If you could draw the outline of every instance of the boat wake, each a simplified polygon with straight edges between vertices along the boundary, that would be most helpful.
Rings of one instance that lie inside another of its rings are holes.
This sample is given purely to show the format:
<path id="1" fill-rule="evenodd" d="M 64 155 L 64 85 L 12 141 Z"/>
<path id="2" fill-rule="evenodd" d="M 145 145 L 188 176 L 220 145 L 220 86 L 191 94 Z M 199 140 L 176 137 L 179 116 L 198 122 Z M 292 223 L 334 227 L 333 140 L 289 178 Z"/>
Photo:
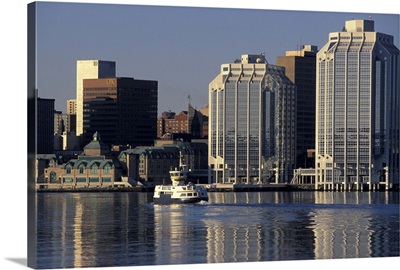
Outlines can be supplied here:
<path id="1" fill-rule="evenodd" d="M 197 203 L 195 204 L 200 205 L 210 205 L 211 203 L 212 202 L 202 200 Z"/>

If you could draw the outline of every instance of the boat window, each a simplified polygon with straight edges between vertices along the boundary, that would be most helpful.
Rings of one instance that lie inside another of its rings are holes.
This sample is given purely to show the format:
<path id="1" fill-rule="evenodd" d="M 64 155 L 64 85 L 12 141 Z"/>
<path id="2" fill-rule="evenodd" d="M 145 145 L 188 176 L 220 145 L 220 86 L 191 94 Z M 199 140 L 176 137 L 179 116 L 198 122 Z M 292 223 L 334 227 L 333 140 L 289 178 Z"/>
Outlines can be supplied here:
<path id="1" fill-rule="evenodd" d="M 186 193 L 183 193 L 179 196 L 181 197 L 185 197 L 186 195 Z"/>
<path id="2" fill-rule="evenodd" d="M 198 196 L 198 194 L 196 193 L 194 193 L 194 196 Z"/>
<path id="3" fill-rule="evenodd" d="M 193 196 L 193 193 L 188 193 L 187 196 Z"/>
<path id="4" fill-rule="evenodd" d="M 186 187 L 182 187 L 183 190 L 186 190 Z"/>

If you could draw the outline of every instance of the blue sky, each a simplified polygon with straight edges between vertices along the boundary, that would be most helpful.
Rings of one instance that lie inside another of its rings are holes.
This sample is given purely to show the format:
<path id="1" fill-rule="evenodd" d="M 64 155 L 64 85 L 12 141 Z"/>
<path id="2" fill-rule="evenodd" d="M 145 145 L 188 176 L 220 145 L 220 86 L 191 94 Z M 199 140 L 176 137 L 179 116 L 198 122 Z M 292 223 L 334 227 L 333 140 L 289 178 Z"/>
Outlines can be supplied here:
<path id="1" fill-rule="evenodd" d="M 284 55 L 286 50 L 296 50 L 299 45 L 306 44 L 317 45 L 320 49 L 327 41 L 329 32 L 340 31 L 346 20 L 372 18 L 375 22 L 375 30 L 395 36 L 398 47 L 399 33 L 399 16 L 386 14 L 272 10 L 261 9 L 150 6 L 122 4 L 118 5 L 107 4 L 53 3 L 39 2 L 37 8 L 37 65 L 38 69 L 37 82 L 40 98 L 56 98 L 56 109 L 65 112 L 66 100 L 76 96 L 76 61 L 80 59 L 96 59 L 116 61 L 117 76 L 140 79 L 157 80 L 159 84 L 159 112 L 170 110 L 178 112 L 186 109 L 187 95 L 191 96 L 192 104 L 199 109 L 208 102 L 208 84 L 219 72 L 220 64 L 231 62 L 247 53 L 251 54 L 265 52 L 268 63 L 275 64 L 277 55 Z"/>

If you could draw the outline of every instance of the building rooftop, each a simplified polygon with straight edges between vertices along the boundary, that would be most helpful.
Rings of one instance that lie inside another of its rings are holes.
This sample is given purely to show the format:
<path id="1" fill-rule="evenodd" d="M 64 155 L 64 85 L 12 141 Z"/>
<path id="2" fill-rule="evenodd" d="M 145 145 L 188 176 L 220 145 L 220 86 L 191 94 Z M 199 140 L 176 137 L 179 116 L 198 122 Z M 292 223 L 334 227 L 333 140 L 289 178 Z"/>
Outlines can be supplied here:
<path id="1" fill-rule="evenodd" d="M 374 32 L 374 21 L 370 19 L 371 20 L 350 20 L 345 22 L 345 31 L 348 32 Z"/>
<path id="2" fill-rule="evenodd" d="M 100 152 L 97 154 L 102 155 L 107 154 L 110 150 L 108 146 L 101 141 L 101 137 L 99 133 L 96 131 L 93 136 L 93 140 L 88 144 L 84 147 L 85 155 L 87 150 L 97 150 Z"/>

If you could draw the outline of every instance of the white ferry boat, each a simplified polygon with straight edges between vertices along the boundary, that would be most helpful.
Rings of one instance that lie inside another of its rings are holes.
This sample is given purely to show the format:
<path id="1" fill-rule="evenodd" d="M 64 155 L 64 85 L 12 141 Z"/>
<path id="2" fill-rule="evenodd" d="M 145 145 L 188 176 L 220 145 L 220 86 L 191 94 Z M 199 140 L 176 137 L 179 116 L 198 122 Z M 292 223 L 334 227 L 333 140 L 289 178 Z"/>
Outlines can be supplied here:
<path id="1" fill-rule="evenodd" d="M 190 203 L 194 203 L 202 201 L 208 201 L 208 194 L 206 189 L 204 186 L 196 185 L 192 183 L 186 183 L 189 171 L 184 166 L 182 160 L 182 156 L 180 156 L 180 161 L 179 170 L 177 167 L 169 172 L 172 183 L 172 185 L 156 185 L 154 193 L 153 198 L 155 204 L 169 204 Z"/>

